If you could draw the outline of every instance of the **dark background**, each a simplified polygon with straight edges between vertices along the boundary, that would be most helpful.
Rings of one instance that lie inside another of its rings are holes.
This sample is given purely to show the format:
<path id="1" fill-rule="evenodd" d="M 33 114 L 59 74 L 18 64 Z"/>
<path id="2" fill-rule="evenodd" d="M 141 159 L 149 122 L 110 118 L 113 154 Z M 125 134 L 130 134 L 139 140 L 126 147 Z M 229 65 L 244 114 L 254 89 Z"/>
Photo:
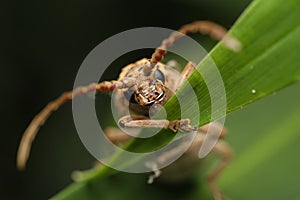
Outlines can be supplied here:
<path id="1" fill-rule="evenodd" d="M 71 104 L 67 104 L 54 114 L 42 129 L 33 146 L 33 150 L 26 171 L 20 172 L 16 170 L 15 161 L 18 144 L 24 130 L 36 113 L 49 101 L 56 97 L 61 93 L 72 88 L 77 71 L 85 57 L 94 47 L 107 38 L 122 31 L 133 28 L 149 26 L 163 27 L 177 30 L 182 25 L 199 19 L 214 21 L 229 28 L 251 0 L 237 0 L 217 1 L 196 0 L 186 1 L 182 0 L 152 1 L 131 1 L 113 0 L 107 1 L 77 0 L 67 1 L 51 0 L 38 1 L 30 0 L 28 1 L 8 1 L 0 3 L 1 33 L 0 61 L 1 71 L 1 100 L 0 104 L 1 118 L 1 132 L 0 199 L 45 199 L 50 197 L 72 182 L 69 174 L 75 169 L 85 169 L 90 167 L 94 160 L 81 144 L 73 124 L 71 109 Z M 117 74 L 110 75 L 116 78 Z"/>

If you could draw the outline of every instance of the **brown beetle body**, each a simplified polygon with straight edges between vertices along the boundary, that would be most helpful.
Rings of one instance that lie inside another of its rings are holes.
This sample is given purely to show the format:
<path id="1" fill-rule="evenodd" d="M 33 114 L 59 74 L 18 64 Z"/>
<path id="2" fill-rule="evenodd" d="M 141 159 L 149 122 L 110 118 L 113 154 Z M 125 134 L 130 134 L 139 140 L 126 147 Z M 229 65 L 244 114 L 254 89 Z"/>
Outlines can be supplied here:
<path id="1" fill-rule="evenodd" d="M 148 105 L 142 104 L 144 105 L 140 105 L 133 96 L 134 91 L 135 91 L 139 84 L 136 84 L 132 87 L 119 90 L 116 91 L 116 95 L 114 97 L 114 102 L 117 107 L 120 116 L 124 116 L 129 107 L 131 115 L 142 115 L 148 117 L 149 115 L 149 110 L 152 104 Z M 182 77 L 179 72 L 176 71 L 172 68 L 166 65 L 161 63 L 157 63 L 154 69 L 153 68 L 154 73 L 157 73 L 160 79 L 157 79 L 163 83 L 163 85 L 157 85 L 161 88 L 158 89 L 164 88 L 164 95 L 158 103 L 162 105 L 171 97 L 180 85 L 182 81 Z M 143 83 L 143 79 L 158 80 L 153 77 L 145 76 L 142 71 L 143 67 L 151 65 L 150 60 L 145 58 L 140 60 L 133 64 L 131 64 L 123 68 L 119 76 L 118 80 L 122 80 L 126 77 L 133 77 L 137 80 L 141 80 Z M 158 90 L 156 87 L 154 92 Z"/>
<path id="2" fill-rule="evenodd" d="M 186 65 L 181 74 L 170 67 L 161 62 L 169 47 L 177 40 L 185 34 L 199 32 L 208 35 L 217 40 L 222 40 L 227 47 L 233 51 L 238 51 L 242 48 L 238 40 L 233 37 L 226 35 L 227 31 L 221 26 L 209 21 L 198 21 L 185 25 L 176 32 L 172 33 L 169 38 L 165 39 L 152 55 L 150 59 L 143 59 L 124 67 L 117 80 L 95 83 L 77 88 L 75 90 L 63 93 L 60 97 L 51 102 L 39 113 L 34 118 L 24 133 L 19 148 L 17 162 L 18 169 L 24 169 L 30 152 L 31 144 L 40 128 L 51 114 L 63 104 L 77 96 L 93 92 L 99 92 L 114 91 L 114 101 L 120 114 L 119 125 L 126 128 L 159 128 L 170 129 L 175 132 L 179 130 L 184 132 L 197 131 L 197 136 L 193 143 L 184 154 L 182 158 L 172 164 L 163 171 L 162 178 L 169 182 L 175 182 L 180 181 L 186 178 L 183 172 L 195 167 L 200 163 L 197 153 L 201 144 L 202 144 L 208 127 L 207 125 L 199 128 L 190 125 L 189 119 L 180 119 L 172 121 L 164 120 L 151 120 L 150 117 L 153 113 L 149 113 L 155 105 L 164 105 L 167 101 L 190 75 L 195 69 L 194 64 L 190 62 Z M 231 156 L 231 151 L 228 145 L 220 139 L 213 148 L 213 151 L 222 157 L 221 161 L 212 172 L 208 175 L 208 182 L 215 199 L 220 200 L 223 198 L 215 183 L 217 177 L 228 163 Z M 152 183 L 154 179 L 160 175 L 160 171 L 156 166 L 179 154 L 182 149 L 182 145 L 179 146 L 169 151 L 158 157 L 154 163 L 150 163 L 150 167 L 154 173 L 149 178 L 148 183 Z M 119 129 L 113 128 L 106 128 L 106 136 L 114 143 L 125 143 L 131 138 Z M 213 122 L 209 124 L 216 130 L 221 130 L 223 137 L 226 132 L 218 123 Z"/>

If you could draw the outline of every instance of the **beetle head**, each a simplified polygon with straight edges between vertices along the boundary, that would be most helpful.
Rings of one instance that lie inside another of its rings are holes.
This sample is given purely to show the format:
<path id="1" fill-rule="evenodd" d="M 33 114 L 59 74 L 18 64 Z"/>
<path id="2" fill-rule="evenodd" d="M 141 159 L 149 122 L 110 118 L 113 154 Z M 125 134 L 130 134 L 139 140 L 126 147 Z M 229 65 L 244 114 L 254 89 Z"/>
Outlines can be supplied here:
<path id="1" fill-rule="evenodd" d="M 166 89 L 162 81 L 158 79 L 154 79 L 149 77 L 145 79 L 143 79 L 138 81 L 136 86 L 134 90 L 134 96 L 135 100 L 139 105 L 144 106 L 150 106 L 154 104 L 159 104 L 163 103 L 166 95 Z"/>

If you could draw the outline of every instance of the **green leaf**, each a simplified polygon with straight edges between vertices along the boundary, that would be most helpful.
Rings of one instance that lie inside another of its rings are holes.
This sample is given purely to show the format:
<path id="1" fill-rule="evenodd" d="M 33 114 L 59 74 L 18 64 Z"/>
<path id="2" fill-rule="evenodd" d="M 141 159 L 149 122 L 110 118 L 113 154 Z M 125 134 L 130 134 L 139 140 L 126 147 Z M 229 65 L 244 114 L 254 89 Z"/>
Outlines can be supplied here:
<path id="1" fill-rule="evenodd" d="M 300 96 L 298 91 L 300 90 L 300 84 L 296 84 L 276 94 L 264 99 L 246 108 L 234 113 L 227 118 L 227 126 L 230 131 L 228 141 L 234 149 L 236 154 L 232 162 L 224 172 L 219 179 L 219 184 L 223 192 L 233 199 L 284 199 L 288 197 L 288 199 L 299 199 L 298 186 L 300 175 L 298 172 L 300 165 L 297 153 L 300 151 L 299 141 L 300 143 L 300 125 L 299 121 L 300 113 Z"/>
<path id="2" fill-rule="evenodd" d="M 264 1 L 266 0 L 255 0 L 242 15 L 231 29 L 230 33 L 241 41 L 243 48 L 240 52 L 236 53 L 229 50 L 220 42 L 209 54 L 217 66 L 222 78 L 225 87 L 227 102 L 227 113 L 237 110 L 250 103 L 258 100 L 277 91 L 286 86 L 298 81 L 300 77 L 300 69 L 298 65 L 298 59 L 300 42 L 299 38 L 300 32 L 300 2 L 296 0 L 285 1 L 284 3 L 280 0 Z M 198 104 L 201 111 L 200 125 L 203 125 L 212 120 L 222 117 L 222 113 L 211 113 L 211 101 L 209 92 L 201 74 L 196 72 L 191 75 L 188 81 L 194 90 L 197 97 L 197 102 L 190 99 L 186 83 L 177 93 L 177 96 L 183 96 L 186 100 L 186 105 L 191 105 Z M 100 179 L 114 172 L 105 167 L 98 170 L 92 170 L 82 174 L 81 182 L 75 183 L 54 197 L 54 199 L 74 199 L 76 197 L 96 192 L 92 189 L 94 184 L 98 184 Z M 127 146 L 127 150 L 138 152 L 146 152 L 154 150 L 168 143 L 175 135 L 170 131 L 164 130 L 153 137 L 145 139 L 135 139 Z M 169 120 L 178 119 L 182 113 L 179 108 L 179 104 L 177 98 L 173 97 L 166 103 L 165 108 Z M 205 70 L 210 74 L 211 64 L 210 58 L 206 57 L 197 67 L 200 71 Z M 182 110 L 190 115 L 192 123 L 196 123 L 198 113 L 191 109 L 187 108 Z M 120 155 L 115 155 L 111 162 L 119 162 Z M 123 165 L 130 165 L 133 161 L 129 161 Z"/>

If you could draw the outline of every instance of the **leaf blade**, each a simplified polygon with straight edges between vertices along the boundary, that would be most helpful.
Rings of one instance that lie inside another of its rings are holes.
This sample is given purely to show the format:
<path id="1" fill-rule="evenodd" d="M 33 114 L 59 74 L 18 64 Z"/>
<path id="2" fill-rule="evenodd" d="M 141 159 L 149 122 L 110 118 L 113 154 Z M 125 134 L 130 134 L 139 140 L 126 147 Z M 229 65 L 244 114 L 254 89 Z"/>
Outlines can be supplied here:
<path id="1" fill-rule="evenodd" d="M 250 103 L 258 100 L 282 88 L 299 80 L 300 73 L 297 56 L 300 52 L 298 47 L 300 43 L 297 36 L 300 32 L 299 25 L 300 11 L 299 13 L 300 3 L 296 1 L 286 1 L 283 6 L 280 0 L 267 1 L 261 0 L 255 0 L 249 7 L 243 15 L 239 19 L 230 32 L 230 33 L 240 39 L 244 47 L 242 51 L 236 54 L 227 49 L 222 44 L 218 44 L 209 54 L 217 65 L 223 78 L 227 97 L 227 113 L 232 112 Z M 210 96 L 203 79 L 199 73 L 195 72 L 188 80 L 197 94 L 198 102 L 201 112 L 200 126 L 211 121 L 211 113 Z M 163 130 L 156 136 L 146 141 L 134 140 L 128 148 L 132 150 L 138 150 L 151 151 L 166 143 L 174 137 L 170 131 Z M 165 106 L 169 119 L 174 119 L 179 118 L 178 103 L 174 96 Z M 96 170 L 88 176 L 86 181 L 99 179 L 103 174 L 101 170 Z M 209 66 L 207 57 L 199 64 L 198 68 L 204 68 Z M 183 86 L 179 91 L 177 95 L 187 95 Z M 72 192 L 64 196 L 72 200 Z M 263 20 L 269 16 L 270 20 Z M 278 22 L 274 27 L 274 21 Z M 187 97 L 187 103 L 191 103 Z M 292 53 L 289 52 L 292 48 Z"/>

